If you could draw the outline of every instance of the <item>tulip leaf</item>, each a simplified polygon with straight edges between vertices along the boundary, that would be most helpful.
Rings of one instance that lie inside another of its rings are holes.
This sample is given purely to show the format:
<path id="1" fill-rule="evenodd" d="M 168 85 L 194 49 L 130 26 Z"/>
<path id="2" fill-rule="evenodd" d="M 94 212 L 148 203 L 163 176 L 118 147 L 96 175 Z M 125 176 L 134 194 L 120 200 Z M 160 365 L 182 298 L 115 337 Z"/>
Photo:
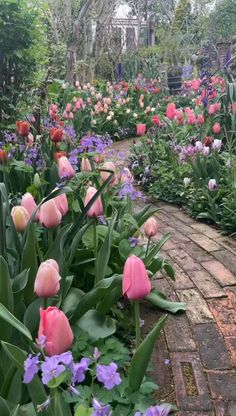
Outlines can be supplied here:
<path id="1" fill-rule="evenodd" d="M 164 315 L 165 316 L 161 317 L 155 327 L 153 328 L 142 342 L 134 354 L 131 361 L 129 373 L 129 386 L 133 391 L 137 391 L 140 387 L 150 360 L 151 355 L 157 339 L 159 336 L 166 320 L 168 316 Z"/>
<path id="2" fill-rule="evenodd" d="M 87 293 L 83 295 L 79 301 L 77 306 L 73 314 L 70 319 L 72 324 L 82 317 L 89 309 L 95 308 L 99 301 L 100 301 L 116 287 L 120 287 L 120 292 L 121 294 L 122 275 L 114 275 L 114 276 L 100 280 L 95 286 L 94 288 Z"/>
<path id="3" fill-rule="evenodd" d="M 155 244 L 150 250 L 144 261 L 146 266 L 148 267 L 152 260 L 157 254 L 168 240 L 170 239 L 171 235 L 171 233 L 167 233 L 158 243 L 159 244 Z"/>
<path id="4" fill-rule="evenodd" d="M 20 409 L 20 405 L 18 404 L 11 412 L 11 416 L 18 416 L 19 414 Z"/>
<path id="5" fill-rule="evenodd" d="M 40 378 L 36 375 L 32 381 L 27 385 L 28 391 L 36 411 L 38 405 L 43 403 L 47 400 L 47 396 L 44 388 Z M 4 350 L 14 365 L 23 373 L 24 362 L 27 357 L 27 353 L 16 346 L 2 341 L 2 346 Z M 41 412 L 41 416 L 54 416 L 50 407 L 49 409 Z"/>
<path id="6" fill-rule="evenodd" d="M 106 275 L 107 268 L 110 256 L 111 250 L 112 241 L 113 231 L 117 216 L 117 211 L 115 210 L 110 222 L 107 234 L 101 247 L 98 254 L 97 261 L 97 280 L 99 281 L 103 279 Z"/>
<path id="7" fill-rule="evenodd" d="M 137 256 L 138 257 L 141 255 L 142 251 L 141 247 L 137 246 L 135 247 L 131 247 L 130 242 L 126 239 L 124 239 L 120 241 L 119 246 L 119 253 L 121 257 L 125 260 L 132 254 Z"/>
<path id="8" fill-rule="evenodd" d="M 39 326 L 40 317 L 39 312 L 40 307 L 41 303 L 41 299 L 39 298 L 37 298 L 28 306 L 24 314 L 23 322 L 24 324 L 29 330 L 33 337 L 35 337 L 37 333 L 37 330 Z"/>
<path id="9" fill-rule="evenodd" d="M 9 273 L 8 265 L 5 259 L 1 256 L 0 257 L 0 304 L 10 314 L 13 313 L 13 295 L 11 281 Z M 12 332 L 12 328 L 8 325 L 8 321 L 3 317 L 0 309 L 0 339 L 3 340 L 9 340 L 10 337 Z M 13 314 L 11 316 L 14 318 Z"/>
<path id="10" fill-rule="evenodd" d="M 75 287 L 72 287 L 69 291 L 67 295 L 63 301 L 62 305 L 62 309 L 65 314 L 69 317 L 72 316 L 75 310 L 78 305 L 78 303 L 84 294 L 84 293 L 82 290 Z"/>
<path id="11" fill-rule="evenodd" d="M 10 411 L 7 403 L 5 399 L 3 399 L 0 395 L 0 415 L 3 416 L 10 416 Z"/>
<path id="12" fill-rule="evenodd" d="M 60 272 L 60 273 L 64 278 L 66 275 L 67 271 L 67 267 L 66 262 L 64 256 L 64 247 L 65 241 L 69 232 L 71 228 L 71 225 L 64 225 L 58 233 L 52 245 L 48 250 L 45 256 L 45 260 L 48 259 L 52 259 L 56 260 L 59 266 Z"/>
<path id="13" fill-rule="evenodd" d="M 32 340 L 31 334 L 30 333 L 28 329 L 11 313 L 4 305 L 0 303 L 0 318 L 12 326 L 24 335 L 30 340 Z M 3 328 L 0 328 L 0 332 L 2 329 Z M 0 333 L 0 339 L 1 337 L 1 332 Z"/>
<path id="14" fill-rule="evenodd" d="M 28 281 L 29 271 L 29 269 L 25 269 L 27 270 L 24 270 L 13 279 L 12 283 L 12 287 L 13 293 L 18 293 L 23 290 L 26 286 Z"/>
<path id="15" fill-rule="evenodd" d="M 38 268 L 37 256 L 36 251 L 36 245 L 34 225 L 32 222 L 28 227 L 26 235 L 25 242 L 23 246 L 22 257 L 21 270 L 29 269 L 28 280 L 27 286 L 24 290 L 24 298 L 27 305 L 31 303 L 35 299 L 34 292 L 34 284 L 36 275 Z"/>
<path id="16" fill-rule="evenodd" d="M 175 314 L 180 311 L 185 311 L 186 309 L 186 304 L 181 302 L 174 302 L 166 300 L 162 293 L 157 291 L 156 289 L 153 289 L 149 295 L 144 298 L 153 305 L 161 309 L 169 312 Z"/>
<path id="17" fill-rule="evenodd" d="M 87 332 L 92 341 L 96 341 L 100 339 L 106 338 L 110 336 L 115 333 L 116 329 L 116 327 L 115 320 L 108 316 L 105 316 L 99 313 L 95 310 L 90 310 L 84 314 L 81 319 L 77 321 L 77 325 L 84 331 Z"/>

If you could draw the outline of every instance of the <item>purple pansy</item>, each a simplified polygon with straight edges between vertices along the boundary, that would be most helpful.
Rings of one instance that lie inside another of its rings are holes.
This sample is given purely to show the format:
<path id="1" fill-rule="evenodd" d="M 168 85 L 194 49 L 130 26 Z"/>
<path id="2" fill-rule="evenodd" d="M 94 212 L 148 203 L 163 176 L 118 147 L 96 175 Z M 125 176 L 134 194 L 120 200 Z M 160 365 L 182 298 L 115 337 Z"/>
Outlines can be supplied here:
<path id="1" fill-rule="evenodd" d="M 104 386 L 107 390 L 111 390 L 112 389 L 117 385 L 119 385 L 122 381 L 118 372 L 117 373 L 118 366 L 114 363 L 112 363 L 108 365 L 97 365 L 96 372 L 97 379 L 104 384 Z"/>
<path id="2" fill-rule="evenodd" d="M 42 374 L 42 380 L 43 384 L 47 384 L 53 379 L 60 375 L 66 369 L 64 365 L 60 364 L 59 363 L 57 356 L 54 356 L 50 357 L 46 357 L 45 362 L 43 362 L 41 366 Z"/>
<path id="3" fill-rule="evenodd" d="M 76 383 L 80 383 L 84 381 L 85 379 L 85 374 L 88 369 L 91 362 L 91 359 L 87 358 L 82 358 L 80 362 L 73 365 L 73 372 L 72 385 L 75 385 Z"/>
<path id="4" fill-rule="evenodd" d="M 32 356 L 32 354 L 30 354 L 24 363 L 24 373 L 23 382 L 26 384 L 30 383 L 38 372 L 39 368 L 39 354 L 35 356 Z"/>

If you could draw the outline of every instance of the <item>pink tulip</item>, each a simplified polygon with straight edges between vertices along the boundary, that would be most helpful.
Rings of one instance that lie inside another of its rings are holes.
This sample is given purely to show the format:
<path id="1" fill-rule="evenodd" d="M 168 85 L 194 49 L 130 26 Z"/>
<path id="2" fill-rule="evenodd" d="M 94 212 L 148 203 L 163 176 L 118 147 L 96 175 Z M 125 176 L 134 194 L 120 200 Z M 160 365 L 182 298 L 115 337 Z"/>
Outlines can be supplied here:
<path id="1" fill-rule="evenodd" d="M 37 206 L 33 197 L 28 191 L 27 193 L 22 196 L 21 205 L 23 207 L 26 209 L 30 217 L 32 215 L 35 210 Z M 38 210 L 34 218 L 36 222 L 37 221 L 39 220 L 39 212 Z"/>
<path id="2" fill-rule="evenodd" d="M 74 177 L 76 173 L 67 157 L 66 156 L 62 156 L 62 157 L 58 159 L 58 169 L 59 177 L 62 178 L 70 178 Z"/>
<path id="3" fill-rule="evenodd" d="M 215 134 L 219 134 L 221 131 L 221 127 L 220 123 L 216 122 L 213 126 L 212 129 Z"/>
<path id="4" fill-rule="evenodd" d="M 122 291 L 124 296 L 131 300 L 136 300 L 141 299 L 145 297 L 150 294 L 151 290 L 151 283 L 146 269 L 143 261 L 136 256 L 132 254 L 126 261 L 124 267 L 123 274 L 123 278 Z"/>
<path id="5" fill-rule="evenodd" d="M 175 117 L 176 112 L 176 108 L 175 103 L 168 103 L 166 111 L 166 116 L 170 119 L 174 119 Z"/>
<path id="6" fill-rule="evenodd" d="M 72 104 L 71 103 L 67 103 L 66 106 L 65 110 L 68 114 L 70 112 L 72 108 Z"/>
<path id="7" fill-rule="evenodd" d="M 40 297 L 49 297 L 54 296 L 59 292 L 60 288 L 60 283 L 61 277 L 59 274 L 59 267 L 56 261 L 52 259 L 51 260 L 47 260 L 44 262 L 40 264 L 38 271 L 36 275 L 34 287 L 34 292 Z"/>
<path id="8" fill-rule="evenodd" d="M 145 222 L 144 227 L 144 231 L 145 235 L 149 238 L 155 236 L 157 233 L 158 229 L 157 222 L 156 218 L 152 216 Z"/>
<path id="9" fill-rule="evenodd" d="M 73 333 L 68 320 L 65 314 L 61 310 L 56 307 L 49 307 L 45 310 L 40 307 L 40 323 L 38 333 L 38 340 L 40 340 L 42 336 L 46 337 L 45 353 L 49 356 L 58 355 L 66 351 L 71 347 L 73 340 Z"/>
<path id="10" fill-rule="evenodd" d="M 199 114 L 197 118 L 197 124 L 200 125 L 204 124 L 205 120 L 203 115 L 201 114 Z"/>
<path id="11" fill-rule="evenodd" d="M 217 102 L 219 103 L 215 103 L 214 106 L 215 112 L 219 112 L 221 107 L 221 103 Z"/>
<path id="12" fill-rule="evenodd" d="M 39 219 L 42 225 L 46 227 L 47 228 L 53 228 L 57 226 L 61 223 L 62 215 L 53 199 L 50 200 L 42 204 L 40 208 L 40 214 Z"/>
<path id="13" fill-rule="evenodd" d="M 115 173 L 115 166 L 113 162 L 106 162 L 104 163 L 102 168 L 109 170 Z M 110 173 L 109 172 L 101 171 L 100 173 L 101 179 L 105 182 L 108 178 L 110 175 Z M 114 176 L 111 183 L 113 183 L 115 179 L 114 180 L 115 176 L 114 174 Z"/>
<path id="14" fill-rule="evenodd" d="M 30 218 L 30 216 L 27 210 L 22 206 L 16 206 L 12 208 L 11 212 L 11 216 L 16 229 L 18 232 L 23 233 L 26 228 Z"/>
<path id="15" fill-rule="evenodd" d="M 90 159 L 84 158 L 82 158 L 81 165 L 81 171 L 84 172 L 91 172 L 92 170 L 91 164 L 89 160 Z"/>
<path id="16" fill-rule="evenodd" d="M 234 102 L 232 107 L 233 109 L 233 113 L 236 113 L 236 102 Z"/>
<path id="17" fill-rule="evenodd" d="M 102 154 L 97 154 L 99 155 L 95 155 L 93 158 L 94 161 L 99 164 L 99 163 L 103 163 L 104 161 L 104 155 Z"/>
<path id="18" fill-rule="evenodd" d="M 216 110 L 215 109 L 215 105 L 213 104 L 211 104 L 208 109 L 208 114 L 211 115 L 215 114 Z"/>
<path id="19" fill-rule="evenodd" d="M 146 131 L 146 126 L 145 124 L 141 124 L 141 123 L 137 125 L 137 134 L 138 136 L 142 136 L 145 135 Z"/>
<path id="20" fill-rule="evenodd" d="M 74 116 L 73 112 L 70 112 L 68 116 L 69 119 L 72 120 L 73 120 Z"/>
<path id="21" fill-rule="evenodd" d="M 59 210 L 62 216 L 65 216 L 67 213 L 69 209 L 68 206 L 68 202 L 67 197 L 65 193 L 63 193 L 54 198 L 54 201 L 58 210 Z"/>
<path id="22" fill-rule="evenodd" d="M 188 124 L 190 125 L 194 125 L 196 122 L 196 118 L 194 113 L 189 113 L 188 116 Z"/>
<path id="23" fill-rule="evenodd" d="M 94 203 L 87 213 L 87 216 L 90 217 L 97 217 L 103 214 L 103 207 L 102 203 L 101 196 L 99 196 Z M 95 194 L 96 194 L 97 190 L 95 187 L 90 186 L 88 189 L 86 194 L 84 203 L 85 207 L 86 207 Z"/>

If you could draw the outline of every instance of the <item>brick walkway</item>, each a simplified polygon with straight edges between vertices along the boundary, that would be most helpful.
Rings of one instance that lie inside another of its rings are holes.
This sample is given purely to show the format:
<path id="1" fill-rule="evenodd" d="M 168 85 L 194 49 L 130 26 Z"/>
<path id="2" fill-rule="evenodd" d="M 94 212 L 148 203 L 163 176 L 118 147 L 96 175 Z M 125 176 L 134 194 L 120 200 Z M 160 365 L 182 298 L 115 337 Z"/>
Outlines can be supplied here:
<path id="1" fill-rule="evenodd" d="M 179 300 L 187 303 L 187 312 L 176 316 L 170 315 L 161 338 L 157 343 L 154 358 L 154 373 L 156 381 L 160 388 L 158 392 L 158 399 L 176 403 L 180 410 L 177 416 L 236 416 L 236 241 L 222 235 L 215 229 L 203 223 L 197 222 L 186 215 L 176 207 L 162 203 L 156 203 L 160 210 L 157 216 L 159 232 L 157 239 L 170 230 L 172 234 L 171 240 L 164 246 L 163 255 L 171 260 L 176 272 L 176 281 L 174 282 L 164 276 L 158 276 L 154 282 L 155 287 L 162 291 L 172 300 Z M 151 327 L 158 318 L 158 313 L 150 308 L 145 308 L 144 317 L 147 327 Z M 129 152 L 129 141 L 113 144 L 116 149 Z"/>

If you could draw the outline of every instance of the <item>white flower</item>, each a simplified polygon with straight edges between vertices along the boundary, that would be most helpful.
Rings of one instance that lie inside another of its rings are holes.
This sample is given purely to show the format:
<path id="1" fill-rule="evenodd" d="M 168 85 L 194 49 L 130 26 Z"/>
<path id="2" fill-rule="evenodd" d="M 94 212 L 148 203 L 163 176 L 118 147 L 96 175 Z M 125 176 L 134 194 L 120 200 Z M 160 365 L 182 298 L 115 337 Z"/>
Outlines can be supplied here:
<path id="1" fill-rule="evenodd" d="M 155 107 L 152 107 L 151 110 L 151 112 L 155 112 Z"/>
<path id="2" fill-rule="evenodd" d="M 201 141 L 197 141 L 196 140 L 195 147 L 197 151 L 202 151 L 203 147 L 203 145 Z"/>
<path id="3" fill-rule="evenodd" d="M 109 121 L 111 121 L 112 117 L 110 116 L 111 115 L 107 116 L 106 120 Z"/>
<path id="4" fill-rule="evenodd" d="M 215 139 L 212 144 L 212 149 L 219 151 L 220 151 L 222 144 L 222 140 L 218 139 Z"/>
<path id="5" fill-rule="evenodd" d="M 183 180 L 184 186 L 186 186 L 186 187 L 190 184 L 191 180 L 189 177 L 185 177 Z"/>
<path id="6" fill-rule="evenodd" d="M 132 110 L 128 109 L 126 110 L 126 114 L 130 114 L 130 111 Z"/>
<path id="7" fill-rule="evenodd" d="M 133 116 L 136 120 L 138 118 L 138 114 L 136 113 L 134 113 Z"/>

